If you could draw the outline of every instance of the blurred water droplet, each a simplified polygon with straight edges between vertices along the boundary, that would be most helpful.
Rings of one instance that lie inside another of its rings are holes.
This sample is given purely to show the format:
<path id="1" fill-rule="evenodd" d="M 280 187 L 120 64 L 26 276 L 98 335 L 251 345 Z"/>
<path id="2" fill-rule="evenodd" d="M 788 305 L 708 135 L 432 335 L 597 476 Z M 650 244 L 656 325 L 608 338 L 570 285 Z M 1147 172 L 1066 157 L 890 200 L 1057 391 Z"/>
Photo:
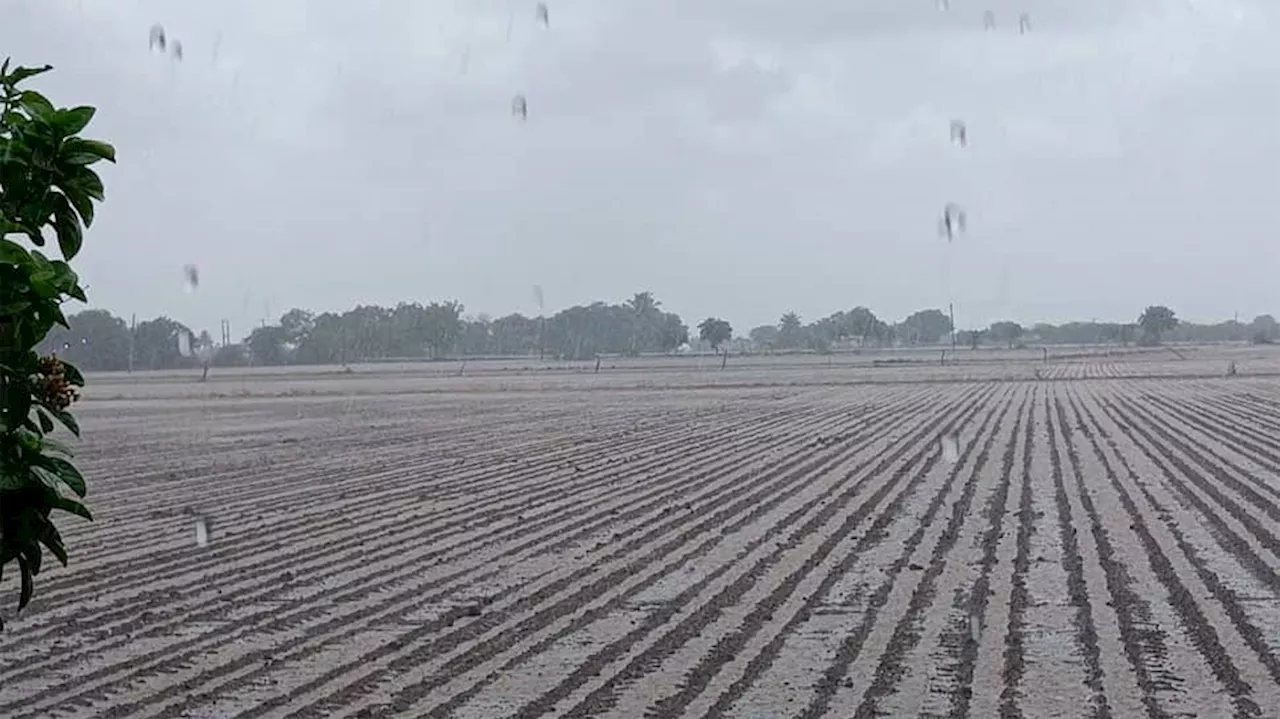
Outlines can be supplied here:
<path id="1" fill-rule="evenodd" d="M 939 221 L 939 234 L 950 242 L 957 236 L 965 232 L 967 225 L 967 216 L 964 210 L 955 203 L 948 203 L 944 209 L 942 217 Z"/>
<path id="2" fill-rule="evenodd" d="M 172 44 L 172 53 L 176 60 L 182 61 L 183 57 L 183 47 L 180 41 L 175 40 Z"/>
<path id="3" fill-rule="evenodd" d="M 986 30 L 994 30 L 996 26 L 996 21 L 994 13 L 991 11 L 985 11 L 983 16 L 984 28 Z"/>
<path id="4" fill-rule="evenodd" d="M 535 302 L 540 310 L 544 309 L 544 295 L 543 290 L 540 285 L 533 285 L 533 297 Z"/>
<path id="5" fill-rule="evenodd" d="M 184 290 L 188 293 L 192 293 L 198 288 L 199 282 L 199 275 L 198 268 L 192 264 L 188 264 L 183 266 L 184 280 Z"/>
<path id="6" fill-rule="evenodd" d="M 64 342 L 62 348 L 63 349 L 65 350 L 70 348 L 71 344 L 70 342 Z"/>
<path id="7" fill-rule="evenodd" d="M 177 330 L 177 348 L 180 355 L 184 357 L 192 357 L 192 339 L 190 333 L 184 330 Z"/>
<path id="8" fill-rule="evenodd" d="M 1031 31 L 1031 21 L 1029 15 L 1026 13 L 1022 13 L 1019 18 L 1019 34 L 1025 34 Z"/>
<path id="9" fill-rule="evenodd" d="M 970 632 L 972 640 L 976 643 L 980 643 L 983 628 L 982 625 L 982 616 L 976 612 L 972 612 L 969 618 Z"/>
<path id="10" fill-rule="evenodd" d="M 961 120 L 952 120 L 950 124 L 950 135 L 952 142 L 962 147 L 967 147 L 967 127 Z"/>
<path id="11" fill-rule="evenodd" d="M 545 28 L 549 28 L 549 11 L 546 2 L 538 2 L 535 11 L 535 19 Z"/>
<path id="12" fill-rule="evenodd" d="M 940 441 L 940 447 L 943 460 L 949 463 L 954 463 L 958 461 L 959 457 L 959 447 L 958 438 L 955 432 L 941 436 Z"/>
<path id="13" fill-rule="evenodd" d="M 194 527 L 195 541 L 197 546 L 203 548 L 208 546 L 210 539 L 212 524 L 209 518 L 202 516 L 196 516 Z"/>
<path id="14" fill-rule="evenodd" d="M 151 27 L 149 35 L 149 48 L 153 50 L 159 49 L 162 52 L 166 50 L 167 42 L 166 34 L 164 29 L 160 24 L 156 24 Z"/>
<path id="15" fill-rule="evenodd" d="M 936 5 L 938 10 L 943 11 L 949 10 L 949 0 L 936 0 Z"/>
<path id="16" fill-rule="evenodd" d="M 513 99 L 511 105 L 513 116 L 519 117 L 522 120 L 527 119 L 528 110 L 526 98 L 522 95 L 516 95 Z"/>

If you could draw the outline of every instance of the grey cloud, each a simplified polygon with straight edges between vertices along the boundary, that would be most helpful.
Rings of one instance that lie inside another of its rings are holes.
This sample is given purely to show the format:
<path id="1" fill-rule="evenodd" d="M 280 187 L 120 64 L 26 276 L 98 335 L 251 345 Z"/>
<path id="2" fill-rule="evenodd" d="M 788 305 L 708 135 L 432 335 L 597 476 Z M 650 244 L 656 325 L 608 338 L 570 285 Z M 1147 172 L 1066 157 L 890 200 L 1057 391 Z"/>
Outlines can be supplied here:
<path id="1" fill-rule="evenodd" d="M 89 238 L 83 264 L 94 303 L 120 312 L 167 313 L 204 328 L 227 316 L 238 329 L 293 305 L 335 309 L 361 302 L 457 297 L 477 312 L 533 311 L 530 286 L 543 285 L 549 308 L 648 288 L 688 319 L 722 313 L 743 329 L 792 308 L 810 317 L 861 303 L 891 317 L 954 298 L 962 325 L 998 318 L 1130 317 L 1148 302 L 1166 302 L 1192 318 L 1275 311 L 1265 268 L 1275 263 L 1269 190 L 1280 166 L 1280 101 L 1269 88 L 1280 61 L 1273 39 L 1277 10 L 1260 0 L 1076 0 L 953 0 L 943 13 L 929 0 L 755 0 L 552 1 L 550 31 L 536 26 L 532 4 L 504 0 L 340 3 L 335 0 L 228 1 L 199 3 L 13 0 L 0 44 L 22 61 L 58 66 L 47 87 L 57 101 L 100 105 L 95 131 L 120 145 L 121 164 L 107 172 L 109 201 Z M 949 250 L 936 238 L 937 215 L 949 200 L 965 206 L 971 229 Z M 186 46 L 182 64 L 149 53 L 145 35 L 159 21 Z M 203 284 L 196 295 L 181 294 L 181 266 L 200 264 Z M 970 147 L 955 148 L 947 135 L 953 117 L 969 124 Z M 508 105 L 516 92 L 529 97 L 529 121 L 515 122 Z M 1018 13 L 1030 13 L 1034 32 L 1017 35 Z M 997 14 L 997 31 L 982 32 L 985 9 Z"/>

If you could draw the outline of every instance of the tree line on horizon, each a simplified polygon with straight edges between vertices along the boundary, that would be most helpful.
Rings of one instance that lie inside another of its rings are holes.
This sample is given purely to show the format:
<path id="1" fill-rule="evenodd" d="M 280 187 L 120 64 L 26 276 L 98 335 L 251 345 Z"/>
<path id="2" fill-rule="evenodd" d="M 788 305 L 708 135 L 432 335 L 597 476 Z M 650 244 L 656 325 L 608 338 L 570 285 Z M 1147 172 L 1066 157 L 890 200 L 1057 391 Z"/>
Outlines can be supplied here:
<path id="1" fill-rule="evenodd" d="M 45 340 L 40 351 L 52 352 L 90 371 L 173 369 L 204 366 L 347 364 L 372 361 L 520 356 L 583 361 L 606 355 L 632 356 L 693 351 L 753 353 L 854 351 L 858 349 L 941 345 L 973 348 L 1081 344 L 1158 344 L 1163 341 L 1270 343 L 1280 338 L 1280 326 L 1271 315 L 1261 315 L 1246 323 L 1230 320 L 1212 325 L 1179 321 L 1171 308 L 1151 305 L 1132 323 L 1095 322 L 1041 323 L 1025 326 L 1011 320 L 954 332 L 949 315 L 936 307 L 917 311 L 898 322 L 886 322 L 862 305 L 806 323 L 796 312 L 786 312 L 776 324 L 757 326 L 739 335 L 727 320 L 709 316 L 691 328 L 678 314 L 666 311 L 651 292 L 640 292 L 621 303 L 596 302 L 566 308 L 548 316 L 531 317 L 517 313 L 495 318 L 482 314 L 469 317 L 459 302 L 402 303 L 392 308 L 364 304 L 342 313 L 290 309 L 274 323 L 256 327 L 241 341 L 216 346 L 207 331 L 198 332 L 164 315 L 132 326 L 104 309 L 89 309 L 68 317 L 70 328 L 56 328 Z"/>

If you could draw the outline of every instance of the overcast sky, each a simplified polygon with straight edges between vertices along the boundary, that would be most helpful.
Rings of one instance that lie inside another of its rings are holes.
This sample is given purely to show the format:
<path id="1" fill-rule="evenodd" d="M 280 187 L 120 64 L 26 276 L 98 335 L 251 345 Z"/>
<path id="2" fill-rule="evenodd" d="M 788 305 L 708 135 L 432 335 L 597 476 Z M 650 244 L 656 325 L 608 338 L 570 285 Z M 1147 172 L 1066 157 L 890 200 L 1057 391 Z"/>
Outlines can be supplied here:
<path id="1" fill-rule="evenodd" d="M 165 314 L 217 335 L 219 318 L 231 319 L 234 335 L 295 305 L 320 310 L 456 298 L 472 313 L 536 312 L 532 287 L 543 286 L 548 310 L 648 289 L 692 324 L 705 315 L 726 316 L 740 332 L 794 309 L 808 320 L 862 303 L 889 320 L 953 299 L 961 328 L 1008 316 L 1024 321 L 1102 318 L 1132 320 L 1147 303 L 1167 303 L 1187 319 L 1212 320 L 1280 311 L 1280 222 L 1280 8 L 1271 0 L 951 0 L 947 10 L 928 0 L 549 0 L 550 29 L 535 23 L 535 2 L 502 0 L 0 0 L 0 51 L 26 64 L 56 65 L 41 87 L 59 104 L 99 106 L 90 134 L 116 143 L 120 165 L 103 170 L 108 196 L 78 264 L 94 306 L 143 317 Z M 950 245 L 937 234 L 942 207 L 952 200 L 967 210 L 968 230 Z M 183 62 L 148 50 L 148 29 L 157 22 L 184 47 Z M 190 262 L 202 271 L 199 290 L 184 294 L 181 267 Z M 967 123 L 968 148 L 950 142 L 951 119 Z M 528 98 L 527 123 L 510 114 L 515 94 Z M 1033 29 L 1020 36 L 1017 16 L 1026 12 Z M 993 11 L 998 27 L 984 32 L 983 11 Z"/>

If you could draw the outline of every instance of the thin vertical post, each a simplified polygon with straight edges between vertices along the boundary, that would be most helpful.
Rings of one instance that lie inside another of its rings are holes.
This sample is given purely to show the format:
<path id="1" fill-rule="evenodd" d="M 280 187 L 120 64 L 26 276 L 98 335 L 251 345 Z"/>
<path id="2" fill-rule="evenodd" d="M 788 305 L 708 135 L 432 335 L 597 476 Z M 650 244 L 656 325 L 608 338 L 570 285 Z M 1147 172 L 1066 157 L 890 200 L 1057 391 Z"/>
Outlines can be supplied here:
<path id="1" fill-rule="evenodd" d="M 129 339 L 128 372 L 132 373 L 134 368 L 135 356 L 136 319 L 136 313 L 132 313 L 131 319 Z"/>
<path id="2" fill-rule="evenodd" d="M 950 332 L 951 344 L 953 351 L 956 347 L 956 334 L 954 314 L 954 307 L 953 303 L 949 302 L 949 310 Z"/>

